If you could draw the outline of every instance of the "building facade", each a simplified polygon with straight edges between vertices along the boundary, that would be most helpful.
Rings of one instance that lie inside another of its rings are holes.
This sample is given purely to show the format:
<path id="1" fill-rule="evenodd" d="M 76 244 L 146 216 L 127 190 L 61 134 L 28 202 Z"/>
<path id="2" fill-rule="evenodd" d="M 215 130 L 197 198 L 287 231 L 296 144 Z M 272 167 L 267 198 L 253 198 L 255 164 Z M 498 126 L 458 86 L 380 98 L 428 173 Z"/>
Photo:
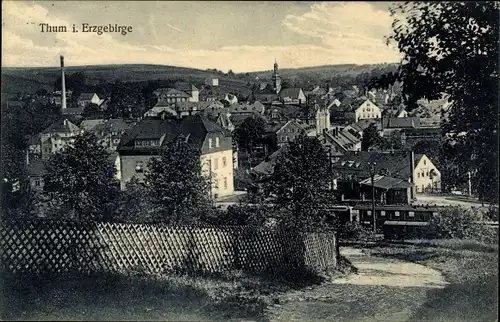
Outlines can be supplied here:
<path id="1" fill-rule="evenodd" d="M 381 111 L 379 107 L 368 99 L 366 99 L 355 111 L 355 122 L 358 122 L 359 120 L 366 119 L 380 119 L 381 117 Z"/>
<path id="2" fill-rule="evenodd" d="M 121 188 L 125 189 L 128 182 L 133 178 L 142 181 L 152 158 L 158 158 L 168 142 L 181 135 L 187 138 L 188 142 L 201 151 L 200 161 L 203 173 L 210 179 L 212 187 L 211 192 L 212 197 L 217 198 L 234 194 L 233 163 L 233 154 L 232 139 L 229 132 L 201 115 L 185 116 L 181 119 L 144 119 L 124 135 L 117 150 L 120 156 Z"/>

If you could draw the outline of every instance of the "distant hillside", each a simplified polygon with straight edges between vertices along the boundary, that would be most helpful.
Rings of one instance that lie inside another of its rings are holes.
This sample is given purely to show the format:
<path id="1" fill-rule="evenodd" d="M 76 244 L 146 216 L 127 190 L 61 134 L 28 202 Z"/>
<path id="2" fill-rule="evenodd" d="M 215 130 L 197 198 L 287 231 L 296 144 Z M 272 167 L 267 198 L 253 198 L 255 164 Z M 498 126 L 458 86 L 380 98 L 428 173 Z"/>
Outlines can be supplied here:
<path id="1" fill-rule="evenodd" d="M 225 76 L 224 74 L 215 72 L 189 68 L 159 65 L 97 65 L 93 66 L 88 66 L 66 67 L 66 73 L 70 74 L 78 72 L 83 72 L 89 86 L 105 82 L 114 82 L 117 80 L 124 82 L 134 81 L 163 80 L 180 80 L 189 82 L 200 85 L 204 83 L 205 78 L 210 77 L 218 77 L 220 85 L 236 87 L 234 88 L 246 87 L 248 80 L 243 79 L 245 76 Z M 2 68 L 2 93 L 14 93 L 18 92 L 29 93 L 33 92 L 42 87 L 52 89 L 54 83 L 61 73 L 59 67 L 53 67 L 41 68 Z"/>
<path id="2" fill-rule="evenodd" d="M 221 87 L 238 92 L 249 91 L 248 82 L 255 82 L 256 77 L 264 81 L 270 79 L 272 71 L 266 71 L 229 75 L 213 70 L 202 70 L 190 68 L 160 65 L 147 65 L 134 64 L 130 65 L 103 65 L 66 67 L 67 74 L 83 72 L 88 85 L 92 85 L 119 80 L 123 82 L 138 82 L 152 80 L 179 80 L 192 83 L 199 86 L 204 83 L 206 77 L 218 77 Z M 60 74 L 60 69 L 56 67 L 34 68 L 2 68 L 2 93 L 6 94 L 23 93 L 32 93 L 41 87 L 51 91 L 55 82 Z M 354 77 L 365 72 L 369 73 L 376 69 L 383 70 L 393 70 L 397 69 L 397 64 L 381 64 L 359 65 L 349 64 L 347 65 L 332 65 L 280 70 L 280 75 L 285 79 L 291 80 L 297 83 L 313 84 L 320 81 L 334 77 L 343 76 Z"/>
<path id="3" fill-rule="evenodd" d="M 373 64 L 357 65 L 353 64 L 333 65 L 320 66 L 291 69 L 280 69 L 279 73 L 283 78 L 292 79 L 304 77 L 313 77 L 321 79 L 328 79 L 335 76 L 350 76 L 355 77 L 360 74 L 366 72 L 370 72 L 376 69 L 386 69 L 389 71 L 396 70 L 399 64 L 396 63 L 386 64 Z M 260 79 L 270 79 L 272 74 L 272 69 L 267 71 L 253 72 L 249 73 L 253 78 L 257 77 Z"/>

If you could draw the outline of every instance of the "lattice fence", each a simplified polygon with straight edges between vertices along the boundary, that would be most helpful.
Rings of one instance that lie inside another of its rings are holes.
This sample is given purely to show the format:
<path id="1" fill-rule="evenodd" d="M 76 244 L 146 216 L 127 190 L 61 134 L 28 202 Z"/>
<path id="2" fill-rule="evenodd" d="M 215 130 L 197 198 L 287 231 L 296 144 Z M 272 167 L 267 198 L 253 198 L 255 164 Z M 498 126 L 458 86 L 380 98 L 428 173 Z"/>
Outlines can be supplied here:
<path id="1" fill-rule="evenodd" d="M 335 239 L 332 234 L 310 234 L 301 238 L 287 231 L 276 231 L 250 232 L 244 227 L 233 226 L 219 227 L 172 226 L 91 222 L 75 222 L 44 220 L 4 222 L 0 226 L 0 249 L 3 268 L 11 272 L 24 272 L 35 273 L 79 271 L 88 273 L 100 271 L 128 272 L 138 270 L 149 273 L 181 272 L 186 273 L 198 272 L 211 273 L 240 269 L 251 272 L 285 270 L 295 268 L 308 268 L 314 270 L 319 270 L 336 265 Z"/>

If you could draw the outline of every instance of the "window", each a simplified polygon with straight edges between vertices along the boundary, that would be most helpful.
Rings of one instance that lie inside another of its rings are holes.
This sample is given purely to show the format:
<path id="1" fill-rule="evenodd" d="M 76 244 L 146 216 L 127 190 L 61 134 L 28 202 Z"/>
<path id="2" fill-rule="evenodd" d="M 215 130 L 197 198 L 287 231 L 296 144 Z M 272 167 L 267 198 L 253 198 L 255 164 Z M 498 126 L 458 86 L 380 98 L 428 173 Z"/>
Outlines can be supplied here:
<path id="1" fill-rule="evenodd" d="M 219 137 L 216 137 L 215 144 L 216 147 L 219 147 L 220 146 Z"/>
<path id="2" fill-rule="evenodd" d="M 429 172 L 427 170 L 426 175 L 428 178 L 429 176 Z"/>
<path id="3" fill-rule="evenodd" d="M 422 171 L 422 177 L 426 176 L 425 175 L 424 171 L 423 173 Z"/>
<path id="4" fill-rule="evenodd" d="M 214 167 L 214 170 L 217 170 L 218 168 L 218 158 L 215 158 L 213 163 Z"/>
<path id="5" fill-rule="evenodd" d="M 228 186 L 227 179 L 225 176 L 223 179 L 224 190 L 226 190 Z"/>
<path id="6" fill-rule="evenodd" d="M 289 141 L 289 137 L 287 135 L 285 138 L 285 141 Z"/>
<path id="7" fill-rule="evenodd" d="M 211 149 L 213 146 L 212 140 L 210 137 L 208 140 L 209 145 L 209 149 Z"/>
<path id="8" fill-rule="evenodd" d="M 412 211 L 411 210 L 408 214 L 408 215 L 410 218 L 414 218 L 415 217 L 415 213 Z"/>
<path id="9" fill-rule="evenodd" d="M 424 159 L 423 164 L 426 165 L 426 160 L 425 161 Z"/>
<path id="10" fill-rule="evenodd" d="M 226 157 L 223 157 L 222 160 L 222 167 L 225 168 L 227 164 L 227 162 Z"/>
<path id="11" fill-rule="evenodd" d="M 36 180 L 35 182 L 35 186 L 38 187 L 40 186 L 40 180 Z"/>
<path id="12" fill-rule="evenodd" d="M 418 178 L 420 178 L 420 173 L 417 174 Z"/>
<path id="13" fill-rule="evenodd" d="M 381 213 L 380 213 L 383 218 L 385 215 L 385 211 L 381 211 Z"/>
<path id="14" fill-rule="evenodd" d="M 400 217 L 400 212 L 399 211 L 395 211 L 394 215 L 396 216 L 394 217 Z"/>
<path id="15" fill-rule="evenodd" d="M 372 212 L 371 211 L 367 211 L 367 216 L 371 216 Z"/>

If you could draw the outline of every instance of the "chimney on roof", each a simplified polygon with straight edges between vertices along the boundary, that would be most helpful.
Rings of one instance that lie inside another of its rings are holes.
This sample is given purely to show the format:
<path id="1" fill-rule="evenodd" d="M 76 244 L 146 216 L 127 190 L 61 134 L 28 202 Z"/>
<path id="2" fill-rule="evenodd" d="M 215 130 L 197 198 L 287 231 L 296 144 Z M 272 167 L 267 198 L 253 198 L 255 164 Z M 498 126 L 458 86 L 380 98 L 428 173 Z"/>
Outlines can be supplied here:
<path id="1" fill-rule="evenodd" d="M 62 88 L 61 97 L 61 103 L 62 109 L 66 109 L 67 108 L 66 99 L 65 77 L 64 66 L 64 56 L 61 55 L 60 57 L 61 75 L 61 84 Z"/>

